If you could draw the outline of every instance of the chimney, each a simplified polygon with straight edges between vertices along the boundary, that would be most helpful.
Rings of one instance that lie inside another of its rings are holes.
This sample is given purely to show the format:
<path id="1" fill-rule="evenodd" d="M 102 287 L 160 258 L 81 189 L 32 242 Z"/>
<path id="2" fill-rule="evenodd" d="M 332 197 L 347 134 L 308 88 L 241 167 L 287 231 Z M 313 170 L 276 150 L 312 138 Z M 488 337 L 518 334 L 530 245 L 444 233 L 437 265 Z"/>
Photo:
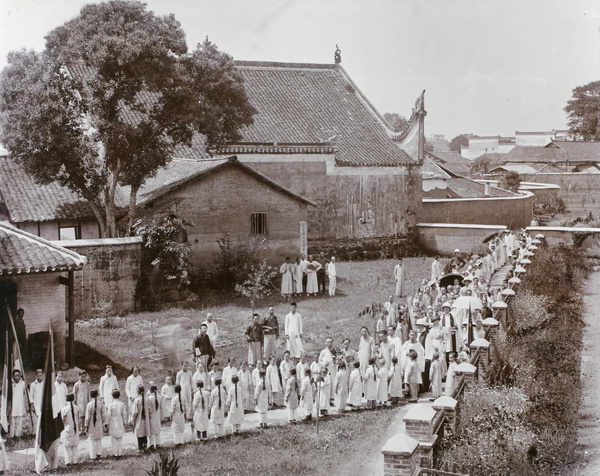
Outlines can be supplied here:
<path id="1" fill-rule="evenodd" d="M 485 182 L 484 189 L 484 195 L 489 196 L 491 195 L 491 183 L 489 182 Z"/>

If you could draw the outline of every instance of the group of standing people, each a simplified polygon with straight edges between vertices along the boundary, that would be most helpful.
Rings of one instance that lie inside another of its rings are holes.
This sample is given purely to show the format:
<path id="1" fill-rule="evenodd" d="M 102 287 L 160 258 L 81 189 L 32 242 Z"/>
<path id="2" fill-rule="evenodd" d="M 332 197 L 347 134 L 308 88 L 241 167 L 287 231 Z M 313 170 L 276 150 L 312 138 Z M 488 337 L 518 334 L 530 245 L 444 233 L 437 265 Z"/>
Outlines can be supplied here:
<path id="1" fill-rule="evenodd" d="M 319 294 L 335 296 L 338 275 L 336 267 L 336 257 L 326 258 L 324 252 L 320 252 L 316 258 L 312 255 L 308 255 L 308 260 L 303 252 L 293 263 L 290 257 L 286 257 L 284 263 L 280 266 L 281 282 L 281 293 L 284 298 L 288 299 L 294 296 L 300 296 L 304 294 L 307 296 L 315 296 Z"/>

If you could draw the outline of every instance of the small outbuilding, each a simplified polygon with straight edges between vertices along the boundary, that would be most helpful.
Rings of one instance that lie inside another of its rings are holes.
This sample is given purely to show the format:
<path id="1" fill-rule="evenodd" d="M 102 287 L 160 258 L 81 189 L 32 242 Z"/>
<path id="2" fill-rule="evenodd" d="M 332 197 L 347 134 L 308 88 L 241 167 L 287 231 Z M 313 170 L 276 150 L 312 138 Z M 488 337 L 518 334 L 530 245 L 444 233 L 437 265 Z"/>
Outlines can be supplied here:
<path id="1" fill-rule="evenodd" d="M 74 330 L 73 313 L 73 280 L 74 272 L 83 268 L 87 261 L 86 257 L 48 241 L 16 228 L 5 222 L 0 222 L 0 331 L 2 350 L 4 349 L 8 327 L 8 306 L 14 318 L 19 307 L 23 309 L 28 343 L 24 360 L 34 365 L 43 362 L 50 325 L 55 337 L 55 357 L 62 363 L 67 362 L 67 357 L 73 357 Z M 69 347 L 70 355 L 66 354 Z"/>

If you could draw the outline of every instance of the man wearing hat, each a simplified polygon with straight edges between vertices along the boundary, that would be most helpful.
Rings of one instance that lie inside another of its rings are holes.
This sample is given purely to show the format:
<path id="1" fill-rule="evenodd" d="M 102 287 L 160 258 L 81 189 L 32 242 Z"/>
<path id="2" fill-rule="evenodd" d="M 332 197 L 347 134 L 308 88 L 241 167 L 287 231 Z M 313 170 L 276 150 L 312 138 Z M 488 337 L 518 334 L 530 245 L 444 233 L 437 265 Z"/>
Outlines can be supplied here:
<path id="1" fill-rule="evenodd" d="M 427 391 L 429 388 L 430 381 L 429 380 L 429 373 L 431 362 L 431 358 L 428 354 L 427 349 L 427 335 L 428 337 L 427 321 L 422 318 L 416 321 L 417 339 L 423 348 L 425 352 L 425 356 L 423 369 L 421 370 L 422 374 L 421 381 L 422 379 L 422 383 L 420 391 L 421 393 Z"/>
<path id="2" fill-rule="evenodd" d="M 462 334 L 460 326 L 458 323 L 456 318 L 451 313 L 451 305 L 449 302 L 445 302 L 442 306 L 441 324 L 444 330 L 446 345 L 445 352 L 446 360 L 446 364 L 449 365 L 449 354 L 453 352 L 458 353 L 462 347 Z"/>

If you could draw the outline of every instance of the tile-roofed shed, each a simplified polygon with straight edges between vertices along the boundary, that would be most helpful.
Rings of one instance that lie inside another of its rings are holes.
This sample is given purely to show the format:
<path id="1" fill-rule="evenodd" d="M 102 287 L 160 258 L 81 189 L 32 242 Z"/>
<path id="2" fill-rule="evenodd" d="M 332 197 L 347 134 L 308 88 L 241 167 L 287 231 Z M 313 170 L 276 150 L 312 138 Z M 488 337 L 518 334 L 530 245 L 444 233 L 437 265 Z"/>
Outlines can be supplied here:
<path id="1" fill-rule="evenodd" d="M 87 262 L 86 257 L 53 243 L 20 230 L 5 222 L 0 222 L 0 275 L 15 275 L 33 273 L 80 270 Z"/>
<path id="2" fill-rule="evenodd" d="M 470 165 L 472 161 L 464 157 L 458 153 L 449 151 L 445 152 L 434 151 L 432 152 L 426 152 L 427 157 L 428 156 L 437 163 L 456 174 L 463 176 L 468 176 L 470 172 Z"/>
<path id="3" fill-rule="evenodd" d="M 242 143 L 308 144 L 331 143 L 336 146 L 336 164 L 348 166 L 388 166 L 409 165 L 417 162 L 392 141 L 383 119 L 371 105 L 340 66 L 328 64 L 299 64 L 264 62 L 235 61 L 236 68 L 243 78 L 250 101 L 257 110 L 253 124 L 242 129 Z"/>

